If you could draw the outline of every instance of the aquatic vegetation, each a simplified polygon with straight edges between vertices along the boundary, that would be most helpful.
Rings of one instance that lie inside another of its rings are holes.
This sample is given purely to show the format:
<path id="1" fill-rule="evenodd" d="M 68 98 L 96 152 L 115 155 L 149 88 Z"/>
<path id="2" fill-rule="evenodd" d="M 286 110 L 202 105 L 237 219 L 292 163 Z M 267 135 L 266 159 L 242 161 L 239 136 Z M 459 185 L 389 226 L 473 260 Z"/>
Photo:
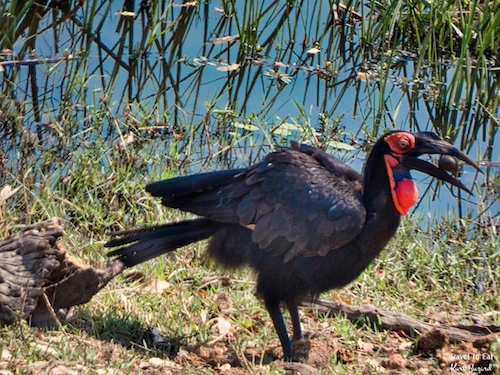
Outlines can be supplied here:
<path id="1" fill-rule="evenodd" d="M 220 6 L 195 2 L 73 1 L 47 4 L 11 1 L 0 3 L 0 82 L 6 108 L 15 107 L 16 121 L 4 122 L 0 132 L 3 143 L 3 170 L 18 176 L 26 172 L 26 165 L 38 166 L 31 172 L 35 181 L 43 175 L 71 170 L 74 157 L 94 155 L 105 170 L 111 164 L 107 156 L 118 152 L 123 163 L 154 169 L 159 152 L 168 155 L 165 165 L 177 168 L 195 169 L 220 163 L 227 165 L 250 162 L 275 145 L 296 139 L 332 149 L 340 158 L 353 158 L 385 129 L 434 130 L 466 151 L 477 150 L 477 159 L 495 162 L 494 147 L 499 128 L 498 37 L 494 32 L 500 21 L 499 2 L 416 2 L 411 0 L 358 2 L 287 1 L 285 5 L 274 1 L 250 2 L 222 1 Z M 496 174 L 494 165 L 485 172 Z"/>

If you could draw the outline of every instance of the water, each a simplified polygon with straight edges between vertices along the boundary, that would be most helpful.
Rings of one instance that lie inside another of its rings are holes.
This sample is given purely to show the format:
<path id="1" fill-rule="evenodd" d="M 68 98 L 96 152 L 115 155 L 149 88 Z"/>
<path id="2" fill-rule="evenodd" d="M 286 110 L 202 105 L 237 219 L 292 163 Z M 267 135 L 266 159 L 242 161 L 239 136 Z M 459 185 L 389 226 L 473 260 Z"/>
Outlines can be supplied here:
<path id="1" fill-rule="evenodd" d="M 499 111 L 488 106 L 498 92 L 497 74 L 443 60 L 439 65 L 426 63 L 414 50 L 382 51 L 380 45 L 362 46 L 363 31 L 374 19 L 365 7 L 358 8 L 363 20 L 349 14 L 337 16 L 329 2 L 301 1 L 289 7 L 274 1 L 238 2 L 234 12 L 232 2 L 224 2 L 226 15 L 218 4 L 207 2 L 194 6 L 155 4 L 141 13 L 138 3 L 128 2 L 130 14 L 119 14 L 123 9 L 122 2 L 85 2 L 72 20 L 61 24 L 56 33 L 50 28 L 37 39 L 36 58 L 51 58 L 71 54 L 75 59 L 48 62 L 29 66 L 5 65 L 0 85 L 28 106 L 23 124 L 40 146 L 33 150 L 38 164 L 48 149 L 61 157 L 46 170 L 61 175 L 69 157 L 100 147 L 123 143 L 131 132 L 144 143 L 141 150 L 147 158 L 154 152 L 168 154 L 173 148 L 182 155 L 177 165 L 183 174 L 208 169 L 245 165 L 258 159 L 275 144 L 286 144 L 292 139 L 310 143 L 338 142 L 328 150 L 358 170 L 362 169 L 366 141 L 375 139 L 385 129 L 432 130 L 449 137 L 450 141 L 479 160 L 487 160 L 484 176 L 478 176 L 472 168 L 465 167 L 462 179 L 468 187 L 476 184 L 476 198 L 465 197 L 457 204 L 456 191 L 444 187 L 437 196 L 427 193 L 418 210 L 439 216 L 450 209 L 473 212 L 472 217 L 480 216 L 479 204 L 485 204 L 494 216 L 499 216 L 498 195 L 484 194 L 481 190 L 486 178 L 491 180 L 499 174 L 500 153 L 492 146 L 498 143 Z M 18 159 L 20 135 L 6 142 L 5 150 Z M 414 172 L 422 192 L 426 191 L 429 179 Z M 82 24 L 95 13 L 90 32 L 82 32 Z M 20 50 L 24 40 L 19 40 L 12 50 Z M 16 169 L 13 160 L 8 168 Z M 5 60 L 16 58 L 9 54 Z"/>

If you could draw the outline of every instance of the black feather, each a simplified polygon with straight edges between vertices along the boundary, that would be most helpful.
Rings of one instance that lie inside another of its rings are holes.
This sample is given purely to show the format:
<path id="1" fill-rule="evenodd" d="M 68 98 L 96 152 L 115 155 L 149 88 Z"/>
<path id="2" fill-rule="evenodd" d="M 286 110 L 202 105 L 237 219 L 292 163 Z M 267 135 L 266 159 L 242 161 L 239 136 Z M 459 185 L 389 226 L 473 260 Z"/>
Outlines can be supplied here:
<path id="1" fill-rule="evenodd" d="M 129 244 L 128 246 L 119 248 L 108 253 L 108 256 L 115 257 L 123 262 L 127 267 L 131 267 L 188 244 L 194 242 L 210 237 L 221 224 L 205 219 L 194 219 L 196 220 L 185 221 L 165 225 L 153 226 L 129 231 L 117 232 L 111 235 L 120 235 L 125 237 L 116 238 L 110 241 L 105 244 L 106 247 L 115 247 Z"/>

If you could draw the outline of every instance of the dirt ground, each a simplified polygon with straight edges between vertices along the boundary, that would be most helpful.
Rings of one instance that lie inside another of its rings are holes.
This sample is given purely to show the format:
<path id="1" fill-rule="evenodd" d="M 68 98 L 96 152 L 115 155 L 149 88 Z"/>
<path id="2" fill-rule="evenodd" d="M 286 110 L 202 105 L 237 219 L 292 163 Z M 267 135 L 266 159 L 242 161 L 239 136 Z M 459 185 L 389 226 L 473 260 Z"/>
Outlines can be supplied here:
<path id="1" fill-rule="evenodd" d="M 451 345 L 448 341 L 446 333 L 436 330 L 423 335 L 418 339 L 418 349 L 415 342 L 395 333 L 390 334 L 388 338 L 382 345 L 378 345 L 359 340 L 356 350 L 346 349 L 339 344 L 338 340 L 323 332 L 314 332 L 296 346 L 303 356 L 300 363 L 287 364 L 279 360 L 281 353 L 281 347 L 276 345 L 268 350 L 268 354 L 275 359 L 277 366 L 292 374 L 314 374 L 319 373 L 317 369 L 322 373 L 330 373 L 332 365 L 332 353 L 338 362 L 345 364 L 347 368 L 352 368 L 352 373 L 375 374 L 381 373 L 390 374 L 465 374 L 491 374 L 500 373 L 495 355 L 489 351 L 491 338 L 471 343 L 463 343 L 456 345 Z M 228 349 L 227 343 L 220 342 L 211 346 L 203 345 L 189 350 L 181 350 L 175 359 L 175 364 L 181 366 L 186 362 L 192 365 L 207 367 L 219 373 L 229 375 L 236 375 L 248 373 L 239 359 L 235 358 Z M 255 358 L 256 352 L 248 348 L 245 352 L 245 358 Z M 157 368 L 151 365 L 151 374 L 156 374 L 158 370 L 163 371 L 168 370 Z M 175 374 L 175 368 L 170 368 L 171 373 Z"/>
<path id="2" fill-rule="evenodd" d="M 305 316 L 308 327 L 314 326 L 318 329 L 306 332 L 304 340 L 295 343 L 298 361 L 291 363 L 281 361 L 281 347 L 277 339 L 273 340 L 264 352 L 258 344 L 248 345 L 246 349 L 240 352 L 235 341 L 237 332 L 227 334 L 211 343 L 175 348 L 174 352 L 157 350 L 154 356 L 135 347 L 89 337 L 84 339 L 86 345 L 97 351 L 99 358 L 94 358 L 92 362 L 79 364 L 64 362 L 63 357 L 52 344 L 46 346 L 47 361 L 18 360 L 17 366 L 30 370 L 26 373 L 58 375 L 91 373 L 101 375 L 114 374 L 121 375 L 136 373 L 154 375 L 166 374 L 171 375 L 200 373 L 231 375 L 256 374 L 285 374 L 304 375 L 344 373 L 349 374 L 419 374 L 423 375 L 440 374 L 446 375 L 457 374 L 499 374 L 498 349 L 491 350 L 500 342 L 498 334 L 486 336 L 473 342 L 450 344 L 446 332 L 438 330 L 430 331 L 419 336 L 417 340 L 397 332 L 375 332 L 365 326 L 357 329 L 358 339 L 356 345 L 345 345 L 341 336 L 334 333 L 328 325 L 309 316 Z M 8 370 L 6 364 L 9 360 L 9 351 L 4 349 L 2 353 L 2 366 L 0 366 L 0 375 L 10 375 L 16 373 Z M 128 362 L 123 369 L 95 365 L 104 362 L 115 363 L 121 360 Z M 52 343 L 68 339 L 68 334 L 49 338 Z M 45 334 L 42 330 L 38 337 L 43 340 Z M 80 340 L 74 334 L 69 340 Z"/>

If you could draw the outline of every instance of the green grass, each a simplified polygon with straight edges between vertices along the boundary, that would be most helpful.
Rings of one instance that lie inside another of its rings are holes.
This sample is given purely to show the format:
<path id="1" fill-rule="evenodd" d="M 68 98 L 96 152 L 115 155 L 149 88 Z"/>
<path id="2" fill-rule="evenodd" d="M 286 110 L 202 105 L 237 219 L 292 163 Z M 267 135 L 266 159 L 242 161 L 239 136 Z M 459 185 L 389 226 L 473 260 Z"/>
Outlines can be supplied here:
<path id="1" fill-rule="evenodd" d="M 266 350 L 279 350 L 279 341 L 265 309 L 254 293 L 254 275 L 247 269 L 223 271 L 202 256 L 206 242 L 201 242 L 180 250 L 169 256 L 155 259 L 134 268 L 142 277 L 140 281 L 118 276 L 88 303 L 75 308 L 63 322 L 63 331 L 39 330 L 22 323 L 0 329 L 0 346 L 5 349 L 9 359 L 0 362 L 0 367 L 16 373 L 50 373 L 55 368 L 64 366 L 78 373 L 106 373 L 127 374 L 159 372 L 174 365 L 176 373 L 208 373 L 227 362 L 231 368 L 240 368 L 249 373 L 268 374 L 283 372 L 273 361 L 276 355 Z M 322 299 L 340 299 L 354 305 L 369 304 L 406 314 L 417 319 L 446 321 L 438 312 L 482 314 L 490 323 L 500 323 L 500 315 L 490 313 L 499 309 L 498 286 L 500 247 L 498 236 L 479 230 L 471 221 L 443 218 L 424 226 L 417 214 L 404 220 L 397 236 L 369 269 L 347 288 L 323 294 Z M 181 219 L 186 216 L 176 211 L 162 208 L 157 200 L 144 193 L 144 174 L 136 173 L 129 164 L 113 164 L 112 171 L 89 167 L 93 156 L 88 155 L 73 164 L 70 181 L 45 179 L 32 186 L 27 186 L 6 202 L 1 219 L 8 228 L 17 223 L 9 219 L 15 217 L 32 222 L 56 215 L 65 217 L 67 235 L 61 239 L 70 253 L 97 267 L 103 266 L 106 261 L 106 251 L 102 246 L 110 230 Z M 408 348 L 400 351 L 410 363 L 422 360 L 410 349 L 416 338 L 395 337 L 393 332 L 379 331 L 361 321 L 353 323 L 342 316 L 327 317 L 302 309 L 302 320 L 305 331 L 310 332 L 314 345 L 324 345 L 329 359 L 317 365 L 323 374 L 372 372 L 374 364 L 368 360 L 388 356 L 384 348 L 390 343 L 408 343 Z M 170 285 L 161 295 L 143 290 L 143 286 L 156 279 L 167 281 Z M 230 338 L 220 338 L 215 318 L 223 317 L 231 326 Z M 200 353 L 199 345 L 223 349 L 220 358 L 210 351 L 211 362 Z M 374 343 L 377 350 L 371 354 L 359 350 L 359 341 Z M 173 172 L 165 170 L 147 176 L 147 180 L 170 177 Z M 156 368 L 147 361 L 155 357 L 170 360 L 162 367 Z M 432 357 L 419 364 L 432 370 L 440 368 Z M 154 328 L 165 339 L 164 343 L 156 343 L 151 333 Z M 353 354 L 354 360 L 346 362 L 339 348 Z M 118 157 L 119 151 L 110 149 L 109 154 Z"/>
<path id="2" fill-rule="evenodd" d="M 273 360 L 279 356 L 279 341 L 265 309 L 254 294 L 254 275 L 247 269 L 222 271 L 203 257 L 205 242 L 178 251 L 171 256 L 158 258 L 135 268 L 145 279 L 141 282 L 118 276 L 87 304 L 75 308 L 63 322 L 64 331 L 37 330 L 22 323 L 1 329 L 0 346 L 7 351 L 0 367 L 16 373 L 50 374 L 53 369 L 64 366 L 78 373 L 160 373 L 171 365 L 179 373 L 209 373 L 224 365 L 250 373 L 267 374 L 284 372 Z M 158 199 L 149 196 L 144 189 L 146 183 L 197 170 L 200 166 L 197 156 L 176 154 L 174 145 L 145 131 L 136 132 L 136 142 L 120 147 L 120 139 L 98 136 L 100 124 L 94 123 L 67 141 L 76 148 L 69 150 L 48 129 L 35 152 L 19 149 L 19 158 L 6 160 L 5 182 L 20 190 L 5 202 L 0 202 L 0 232 L 3 239 L 16 225 L 39 221 L 54 216 L 63 217 L 67 234 L 61 240 L 71 254 L 96 267 L 103 267 L 107 260 L 104 245 L 110 231 L 182 219 L 189 215 L 162 207 Z M 418 213 L 404 220 L 398 235 L 374 264 L 347 288 L 323 294 L 324 299 L 342 299 L 353 305 L 370 304 L 425 320 L 443 319 L 439 312 L 483 314 L 489 323 L 499 323 L 499 315 L 490 313 L 499 309 L 498 288 L 500 245 L 497 235 L 475 224 L 491 215 L 488 204 L 498 200 L 498 177 L 490 170 L 488 185 L 474 188 L 482 198 L 481 212 L 469 213 L 460 220 L 451 216 L 424 224 Z M 342 316 L 328 317 L 302 309 L 302 322 L 314 345 L 312 353 L 328 353 L 314 364 L 323 374 L 374 372 L 375 361 L 389 356 L 385 346 L 396 348 L 413 365 L 432 369 L 440 368 L 435 357 L 421 359 L 413 350 L 415 337 L 395 337 L 393 332 L 380 331 L 363 321 L 351 322 Z M 235 135 L 227 145 L 231 156 L 239 155 L 246 163 L 257 158 L 268 149 L 254 144 L 255 133 L 263 134 L 273 143 L 285 143 L 284 139 L 270 131 L 256 115 L 245 116 L 234 111 L 216 113 L 215 121 L 244 124 L 233 129 Z M 294 132 L 294 137 L 327 147 L 329 140 L 337 140 L 332 130 L 339 124 L 326 116 L 323 132 L 314 131 L 309 115 L 301 109 L 301 117 L 277 121 L 276 127 Z M 27 145 L 30 136 L 16 120 L 16 110 L 4 114 L 18 132 L 19 145 Z M 162 295 L 144 292 L 143 285 L 158 278 L 171 284 Z M 231 323 L 231 336 L 220 338 L 215 320 L 220 316 Z M 211 170 L 224 164 L 214 155 L 201 167 Z M 359 350 L 359 341 L 374 343 L 377 349 L 368 353 Z M 171 361 L 158 368 L 148 363 L 149 359 L 157 357 Z M 354 152 L 329 148 L 336 156 L 348 159 Z M 166 340 L 157 344 L 151 333 L 154 328 Z M 102 118 L 113 114 L 103 109 L 94 113 Z M 70 127 L 71 123 L 58 122 L 54 125 Z"/>
<path id="3" fill-rule="evenodd" d="M 498 127 L 498 50 L 499 1 L 393 1 L 349 2 L 348 6 L 363 15 L 362 20 L 340 9 L 336 19 L 330 2 L 309 1 L 280 3 L 245 2 L 242 9 L 233 1 L 222 1 L 223 14 L 201 4 L 185 9 L 155 1 L 133 20 L 139 27 L 131 27 L 131 20 L 112 14 L 111 3 L 92 0 L 50 10 L 33 2 L 4 1 L 0 5 L 0 86 L 0 189 L 7 185 L 21 189 L 5 202 L 0 200 L 0 238 L 6 237 L 16 226 L 58 216 L 63 217 L 67 235 L 61 239 L 71 254 L 99 268 L 107 261 L 104 245 L 110 231 L 186 218 L 186 214 L 164 208 L 143 190 L 147 182 L 202 170 L 248 165 L 278 144 L 286 144 L 292 139 L 320 146 L 346 162 L 359 154 L 350 148 L 366 150 L 385 128 L 433 129 L 467 151 L 477 149 L 472 157 L 491 161 Z M 49 374 L 66 369 L 83 374 L 214 373 L 222 368 L 256 374 L 282 374 L 284 369 L 272 362 L 280 345 L 265 309 L 254 294 L 254 275 L 248 270 L 221 270 L 203 257 L 204 241 L 135 268 L 144 279 L 138 282 L 119 275 L 88 304 L 75 308 L 63 321 L 63 331 L 30 329 L 24 322 L 0 329 L 0 347 L 4 349 L 0 369 L 16 374 Z M 414 216 L 404 220 L 397 236 L 369 269 L 345 289 L 323 294 L 323 299 L 340 299 L 354 305 L 371 304 L 425 320 L 446 320 L 441 313 L 475 313 L 492 323 L 500 324 L 498 289 L 500 248 L 493 205 L 500 201 L 498 167 L 484 166 L 485 178 L 474 179 L 477 206 L 457 205 L 457 215 L 431 220 Z M 439 355 L 426 357 L 414 352 L 415 337 L 400 337 L 395 332 L 380 331 L 363 321 L 352 322 L 343 316 L 330 317 L 302 309 L 303 329 L 311 335 L 312 352 L 326 354 L 316 365 L 325 374 L 363 374 L 377 372 L 377 359 L 390 357 L 391 347 L 408 360 L 407 373 L 440 372 Z M 67 46 L 80 60 L 27 67 L 11 67 L 8 49 L 15 48 L 16 58 L 64 56 Z M 199 41 L 199 56 L 184 56 L 184 41 L 197 23 L 206 25 Z M 211 77 L 220 61 L 241 63 L 241 68 L 214 83 Z M 162 295 L 144 292 L 143 286 L 156 278 L 171 285 Z M 231 336 L 220 338 L 215 319 L 221 317 L 231 323 Z M 106 45 L 101 37 L 110 29 L 120 36 L 116 45 Z M 221 46 L 210 41 L 238 33 L 241 37 Z M 262 109 L 248 111 L 249 99 L 257 93 Z M 414 112 L 422 108 L 429 113 L 428 123 L 420 124 Z M 353 86 L 356 94 L 347 110 L 344 96 Z M 345 129 L 351 118 L 363 119 L 358 129 Z M 147 362 L 154 357 L 170 360 L 157 368 Z M 285 102 L 294 102 L 293 113 L 280 114 Z M 359 341 L 373 343 L 376 349 L 364 353 Z M 486 350 L 494 354 L 498 367 L 498 340 Z M 63 28 L 73 36 L 68 42 L 58 39 Z M 166 339 L 155 343 L 152 328 Z M 317 43 L 321 53 L 304 52 Z M 294 81 L 306 80 L 303 90 L 298 90 Z M 365 73 L 372 81 L 357 79 L 357 73 Z M 59 49 L 46 52 L 46 46 L 55 43 Z M 295 68 L 269 66 L 275 61 Z M 304 105 L 313 96 L 316 105 Z"/>

